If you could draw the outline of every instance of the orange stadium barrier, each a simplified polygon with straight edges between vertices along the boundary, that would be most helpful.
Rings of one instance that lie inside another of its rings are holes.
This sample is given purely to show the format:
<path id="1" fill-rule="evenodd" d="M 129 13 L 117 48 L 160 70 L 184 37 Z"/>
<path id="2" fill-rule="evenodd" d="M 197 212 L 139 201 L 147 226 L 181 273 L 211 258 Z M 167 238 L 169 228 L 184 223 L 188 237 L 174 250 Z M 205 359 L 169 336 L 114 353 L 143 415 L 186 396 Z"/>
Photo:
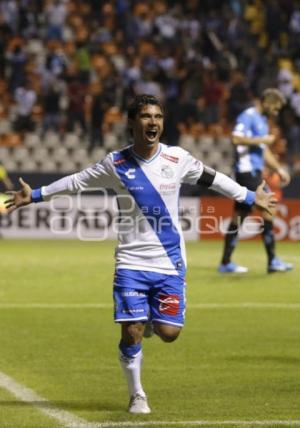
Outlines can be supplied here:
<path id="1" fill-rule="evenodd" d="M 225 198 L 211 197 L 203 197 L 200 199 L 199 236 L 200 239 L 216 240 L 222 238 L 226 230 L 230 220 L 233 208 L 233 202 Z M 284 199 L 277 205 L 277 212 L 274 220 L 276 240 L 283 240 L 300 241 L 300 200 L 294 199 Z M 259 211 L 255 210 L 252 215 L 248 217 L 243 225 L 239 234 L 239 239 L 260 239 L 260 234 L 262 223 Z"/>

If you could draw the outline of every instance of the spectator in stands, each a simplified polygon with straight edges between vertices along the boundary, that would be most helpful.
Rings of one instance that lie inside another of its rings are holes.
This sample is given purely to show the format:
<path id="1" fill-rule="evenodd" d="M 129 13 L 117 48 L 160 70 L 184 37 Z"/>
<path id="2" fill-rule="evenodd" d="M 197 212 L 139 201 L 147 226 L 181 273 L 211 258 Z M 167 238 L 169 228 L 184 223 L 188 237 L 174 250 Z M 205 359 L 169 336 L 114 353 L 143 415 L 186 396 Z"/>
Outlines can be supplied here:
<path id="1" fill-rule="evenodd" d="M 59 133 L 61 130 L 62 121 L 61 118 L 61 98 L 65 88 L 63 82 L 59 81 L 58 79 L 49 77 L 49 79 L 45 85 L 42 91 L 41 96 L 42 106 L 44 115 L 43 126 L 43 133 L 45 133 L 49 130 Z"/>
<path id="2" fill-rule="evenodd" d="M 29 132 L 34 130 L 34 125 L 32 117 L 33 108 L 37 100 L 37 95 L 31 84 L 30 78 L 27 78 L 24 85 L 16 89 L 14 98 L 15 98 L 16 105 L 17 117 L 16 121 L 14 125 L 16 131 L 23 133 L 24 132 Z"/>
<path id="3" fill-rule="evenodd" d="M 12 93 L 20 86 L 24 85 L 25 67 L 27 63 L 27 55 L 25 49 L 23 40 L 19 37 L 14 37 L 8 42 L 8 46 L 6 52 L 7 68 L 7 72 L 9 69 L 9 86 Z"/>
<path id="4" fill-rule="evenodd" d="M 205 104 L 205 123 L 208 125 L 217 123 L 221 117 L 225 99 L 225 89 L 224 85 L 218 78 L 216 70 L 212 69 L 213 70 L 206 70 L 204 77 L 204 86 L 203 93 Z"/>
<path id="5" fill-rule="evenodd" d="M 67 132 L 74 132 L 76 129 L 76 125 L 80 126 L 80 133 L 86 133 L 85 108 L 85 102 L 87 89 L 87 85 L 81 82 L 79 78 L 75 64 L 74 64 L 68 68 L 68 73 L 67 77 L 68 87 L 67 92 L 69 103 L 67 113 Z"/>
<path id="6" fill-rule="evenodd" d="M 0 74 L 8 81 L 12 100 L 16 89 L 24 85 L 24 77 L 29 71 L 41 77 L 43 82 L 49 72 L 55 79 L 55 89 L 35 88 L 36 98 L 41 99 L 45 112 L 44 129 L 57 129 L 57 118 L 54 113 L 58 103 L 64 104 L 68 118 L 67 129 L 72 133 L 78 123 L 82 132 L 86 132 L 85 96 L 90 83 L 101 82 L 102 94 L 107 103 L 104 110 L 116 107 L 125 112 L 127 97 L 139 92 L 151 92 L 166 103 L 168 114 L 165 137 L 170 144 L 178 143 L 177 111 L 182 112 L 186 107 L 186 96 L 189 96 L 190 109 L 197 110 L 198 120 L 205 124 L 208 134 L 217 123 L 226 132 L 226 107 L 229 106 L 229 121 L 233 120 L 246 96 L 242 81 L 236 84 L 231 77 L 236 68 L 244 77 L 251 92 L 256 95 L 267 85 L 273 84 L 279 69 L 278 56 L 283 55 L 291 58 L 291 72 L 297 71 L 297 64 L 299 39 L 297 27 L 299 7 L 295 2 L 260 1 L 248 2 L 233 0 L 228 2 L 165 0 L 147 2 L 122 0 L 108 1 L 87 0 L 86 2 L 57 0 L 34 2 L 10 0 L 0 2 Z M 14 115 L 13 104 L 9 103 L 7 110 L 8 118 Z M 291 95 L 295 88 L 290 80 L 289 88 Z M 56 87 L 65 88 L 62 94 L 57 93 Z M 38 54 L 33 54 L 38 45 Z"/>
<path id="7" fill-rule="evenodd" d="M 103 119 L 105 111 L 108 107 L 104 98 L 103 93 L 103 89 L 100 83 L 96 82 L 91 84 L 89 93 L 86 99 L 86 122 L 88 126 L 90 135 L 88 150 L 90 152 L 97 146 L 103 146 Z"/>
<path id="8" fill-rule="evenodd" d="M 237 116 L 246 108 L 250 101 L 250 91 L 245 79 L 245 77 L 240 70 L 234 70 L 231 74 L 230 84 L 229 89 L 229 97 L 227 103 L 227 117 L 230 123 L 233 123 Z"/>
<path id="9" fill-rule="evenodd" d="M 67 14 L 66 4 L 67 3 L 59 0 L 49 0 L 46 4 L 45 11 L 45 15 L 47 26 L 47 36 L 48 40 L 56 39 L 60 40 L 63 38 L 63 34 L 64 26 Z"/>

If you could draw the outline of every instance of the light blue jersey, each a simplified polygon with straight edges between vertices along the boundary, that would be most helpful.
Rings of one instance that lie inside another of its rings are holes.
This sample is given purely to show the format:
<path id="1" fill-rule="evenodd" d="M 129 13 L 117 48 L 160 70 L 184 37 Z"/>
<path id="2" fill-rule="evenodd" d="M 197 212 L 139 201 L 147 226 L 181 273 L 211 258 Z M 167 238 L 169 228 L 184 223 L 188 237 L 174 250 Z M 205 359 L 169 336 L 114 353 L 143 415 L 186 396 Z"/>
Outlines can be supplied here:
<path id="1" fill-rule="evenodd" d="M 269 134 L 269 128 L 267 118 L 256 110 L 253 106 L 245 110 L 238 116 L 235 127 L 233 131 L 233 135 L 243 137 L 262 137 Z M 240 145 L 236 145 L 235 163 L 234 165 L 235 171 L 241 173 L 245 172 L 262 171 L 264 167 L 264 156 L 265 144 L 252 145 L 254 146 Z"/>

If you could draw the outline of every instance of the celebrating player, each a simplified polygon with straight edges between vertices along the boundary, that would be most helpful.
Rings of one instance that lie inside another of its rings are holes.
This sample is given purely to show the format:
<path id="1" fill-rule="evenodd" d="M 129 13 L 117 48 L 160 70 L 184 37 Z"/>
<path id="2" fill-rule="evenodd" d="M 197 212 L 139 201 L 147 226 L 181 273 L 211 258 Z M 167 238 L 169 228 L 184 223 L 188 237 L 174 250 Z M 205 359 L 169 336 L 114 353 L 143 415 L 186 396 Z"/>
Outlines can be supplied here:
<path id="1" fill-rule="evenodd" d="M 276 202 L 272 193 L 265 193 L 262 185 L 254 192 L 238 184 L 228 177 L 207 167 L 184 150 L 178 147 L 169 147 L 159 142 L 163 130 L 164 114 L 162 105 L 155 97 L 148 95 L 137 95 L 128 110 L 128 123 L 133 139 L 133 144 L 121 150 L 108 154 L 103 160 L 80 172 L 63 178 L 47 186 L 33 189 L 20 178 L 21 190 L 14 192 L 10 192 L 11 196 L 7 202 L 7 207 L 10 211 L 33 202 L 47 201 L 54 195 L 77 192 L 89 188 L 113 188 L 119 197 L 120 222 L 114 282 L 115 321 L 121 324 L 121 339 L 119 345 L 119 359 L 127 380 L 130 398 L 129 413 L 151 413 L 141 381 L 142 341 L 146 321 L 150 319 L 153 323 L 155 332 L 164 342 L 172 342 L 177 338 L 184 324 L 185 302 L 185 284 L 186 260 L 184 244 L 178 213 L 178 199 L 181 182 L 204 185 L 249 206 L 256 205 L 271 212 Z"/>
<path id="2" fill-rule="evenodd" d="M 269 147 L 274 142 L 275 137 L 269 134 L 268 117 L 276 117 L 286 101 L 279 90 L 270 87 L 263 92 L 261 98 L 256 100 L 255 105 L 243 111 L 238 117 L 232 136 L 232 140 L 235 147 L 235 172 L 236 180 L 239 184 L 248 188 L 254 190 L 262 183 L 262 171 L 265 164 L 278 174 L 281 180 L 282 185 L 287 185 L 290 181 L 290 176 L 282 167 L 272 153 Z M 221 262 L 219 266 L 219 272 L 224 273 L 246 273 L 248 268 L 237 264 L 231 261 L 231 257 L 236 245 L 237 241 L 238 230 L 244 220 L 252 211 L 252 207 L 247 204 L 236 201 L 233 215 L 229 227 L 225 236 L 224 249 Z M 280 271 L 286 272 L 293 268 L 292 264 L 281 261 L 275 254 L 275 242 L 273 230 L 273 214 L 263 210 L 262 216 L 264 221 L 262 236 L 268 258 L 267 269 L 268 273 Z"/>

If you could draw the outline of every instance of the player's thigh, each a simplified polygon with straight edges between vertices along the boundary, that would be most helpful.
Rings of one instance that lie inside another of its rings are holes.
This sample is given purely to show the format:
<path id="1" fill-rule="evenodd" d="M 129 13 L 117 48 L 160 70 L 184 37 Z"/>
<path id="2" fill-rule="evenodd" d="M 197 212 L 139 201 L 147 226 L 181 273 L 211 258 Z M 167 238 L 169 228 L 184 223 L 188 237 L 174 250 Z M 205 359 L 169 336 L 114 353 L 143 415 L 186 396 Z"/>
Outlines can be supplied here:
<path id="1" fill-rule="evenodd" d="M 155 287 L 151 290 L 149 298 L 150 310 L 150 316 L 153 322 L 157 324 L 165 324 L 175 328 L 175 329 L 183 327 L 185 318 L 185 304 L 186 306 L 185 290 L 186 286 L 184 278 L 173 275 L 166 275 L 166 279 L 158 286 Z"/>
<path id="2" fill-rule="evenodd" d="M 126 287 L 114 286 L 113 294 L 114 304 L 114 318 L 115 322 L 120 323 L 142 323 L 148 320 L 149 307 L 148 298 L 148 292 L 149 291 Z"/>

